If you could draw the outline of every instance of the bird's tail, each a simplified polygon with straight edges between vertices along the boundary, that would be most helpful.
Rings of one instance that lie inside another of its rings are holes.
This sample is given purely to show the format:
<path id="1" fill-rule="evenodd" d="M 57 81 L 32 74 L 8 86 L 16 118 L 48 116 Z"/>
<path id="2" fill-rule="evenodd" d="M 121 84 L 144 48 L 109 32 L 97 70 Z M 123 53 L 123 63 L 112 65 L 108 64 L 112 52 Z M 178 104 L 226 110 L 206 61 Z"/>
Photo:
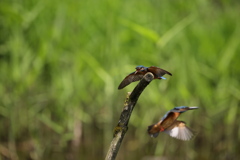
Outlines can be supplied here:
<path id="1" fill-rule="evenodd" d="M 148 134 L 152 137 L 156 138 L 158 135 L 160 131 L 160 129 L 157 124 L 153 124 L 153 125 L 148 126 Z"/>

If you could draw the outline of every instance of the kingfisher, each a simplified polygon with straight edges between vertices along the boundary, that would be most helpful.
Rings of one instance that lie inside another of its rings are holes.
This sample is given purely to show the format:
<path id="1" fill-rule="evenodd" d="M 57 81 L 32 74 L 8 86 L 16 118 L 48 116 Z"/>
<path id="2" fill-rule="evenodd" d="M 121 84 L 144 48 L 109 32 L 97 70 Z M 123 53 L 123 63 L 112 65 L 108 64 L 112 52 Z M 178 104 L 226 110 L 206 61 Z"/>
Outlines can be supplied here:
<path id="1" fill-rule="evenodd" d="M 181 113 L 183 113 L 189 110 L 198 109 L 198 107 L 194 107 L 180 106 L 181 107 L 176 107 L 166 113 L 163 117 L 158 123 L 148 126 L 148 134 L 152 137 L 156 138 L 158 136 L 159 132 L 163 132 L 166 133 L 172 137 L 178 139 L 186 141 L 191 139 L 194 135 L 191 129 L 187 127 L 185 122 L 177 120 L 177 119 Z"/>
<path id="2" fill-rule="evenodd" d="M 125 87 L 131 83 L 137 81 L 141 80 L 143 77 L 147 72 L 151 72 L 154 76 L 154 79 L 166 79 L 166 78 L 162 76 L 166 74 L 167 74 L 172 76 L 173 75 L 169 72 L 165 70 L 154 66 L 148 67 L 142 66 L 144 65 L 140 65 L 135 68 L 136 70 L 136 71 L 131 73 L 125 77 L 123 81 L 122 81 L 118 87 L 118 89 L 121 89 Z"/>

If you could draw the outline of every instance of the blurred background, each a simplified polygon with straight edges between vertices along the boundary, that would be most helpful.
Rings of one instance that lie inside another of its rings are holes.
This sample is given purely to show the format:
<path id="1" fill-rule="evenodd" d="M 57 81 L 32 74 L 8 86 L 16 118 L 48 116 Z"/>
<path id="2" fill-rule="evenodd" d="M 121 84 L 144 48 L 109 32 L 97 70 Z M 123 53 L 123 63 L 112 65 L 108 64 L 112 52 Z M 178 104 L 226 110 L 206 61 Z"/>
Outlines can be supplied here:
<path id="1" fill-rule="evenodd" d="M 0 5 L 0 160 L 77 160 L 104 159 L 112 139 L 113 130 L 119 119 L 127 92 L 132 91 L 137 82 L 131 84 L 122 90 L 116 89 L 126 75 L 134 71 L 137 65 L 152 66 L 158 66 L 172 73 L 172 77 L 166 75 L 167 80 L 154 80 L 143 92 L 132 114 L 129 124 L 129 128 L 118 153 L 117 160 L 220 160 L 231 160 L 240 158 L 240 111 L 239 107 L 240 91 L 240 46 L 240 1 L 236 0 L 139 0 L 96 0 L 80 1 L 70 0 L 64 1 L 50 0 L 1 0 Z M 180 116 L 179 120 L 185 121 L 196 133 L 196 137 L 190 141 L 180 141 L 162 133 L 155 139 L 150 137 L 147 133 L 147 126 L 158 121 L 168 110 L 180 105 L 199 106 L 199 110 L 189 111 Z"/>

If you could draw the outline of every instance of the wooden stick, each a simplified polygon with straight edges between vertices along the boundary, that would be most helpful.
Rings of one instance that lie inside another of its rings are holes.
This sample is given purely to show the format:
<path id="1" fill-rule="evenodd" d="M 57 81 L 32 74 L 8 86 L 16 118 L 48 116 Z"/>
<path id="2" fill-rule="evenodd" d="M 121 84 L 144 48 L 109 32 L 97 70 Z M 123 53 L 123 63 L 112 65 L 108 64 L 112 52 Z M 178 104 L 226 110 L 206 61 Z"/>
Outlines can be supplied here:
<path id="1" fill-rule="evenodd" d="M 120 116 L 119 122 L 118 123 L 114 130 L 113 139 L 111 143 L 107 154 L 105 160 L 115 160 L 116 157 L 120 147 L 122 141 L 126 132 L 127 132 L 128 128 L 128 123 L 135 105 L 137 102 L 139 97 L 145 88 L 154 78 L 153 74 L 149 72 L 148 72 L 133 90 L 132 93 L 128 92 L 127 96 L 125 101 L 123 110 Z"/>

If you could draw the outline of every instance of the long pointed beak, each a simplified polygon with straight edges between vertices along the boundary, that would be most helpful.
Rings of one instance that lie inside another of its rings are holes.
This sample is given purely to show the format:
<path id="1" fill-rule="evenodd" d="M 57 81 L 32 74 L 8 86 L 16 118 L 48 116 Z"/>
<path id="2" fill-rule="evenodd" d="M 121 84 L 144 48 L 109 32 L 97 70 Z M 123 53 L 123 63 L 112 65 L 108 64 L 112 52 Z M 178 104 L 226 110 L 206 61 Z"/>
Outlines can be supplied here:
<path id="1" fill-rule="evenodd" d="M 135 74 L 139 71 L 137 70 L 133 73 Z"/>
<path id="2" fill-rule="evenodd" d="M 196 109 L 200 108 L 199 107 L 193 106 L 194 107 L 189 107 L 189 110 Z"/>

